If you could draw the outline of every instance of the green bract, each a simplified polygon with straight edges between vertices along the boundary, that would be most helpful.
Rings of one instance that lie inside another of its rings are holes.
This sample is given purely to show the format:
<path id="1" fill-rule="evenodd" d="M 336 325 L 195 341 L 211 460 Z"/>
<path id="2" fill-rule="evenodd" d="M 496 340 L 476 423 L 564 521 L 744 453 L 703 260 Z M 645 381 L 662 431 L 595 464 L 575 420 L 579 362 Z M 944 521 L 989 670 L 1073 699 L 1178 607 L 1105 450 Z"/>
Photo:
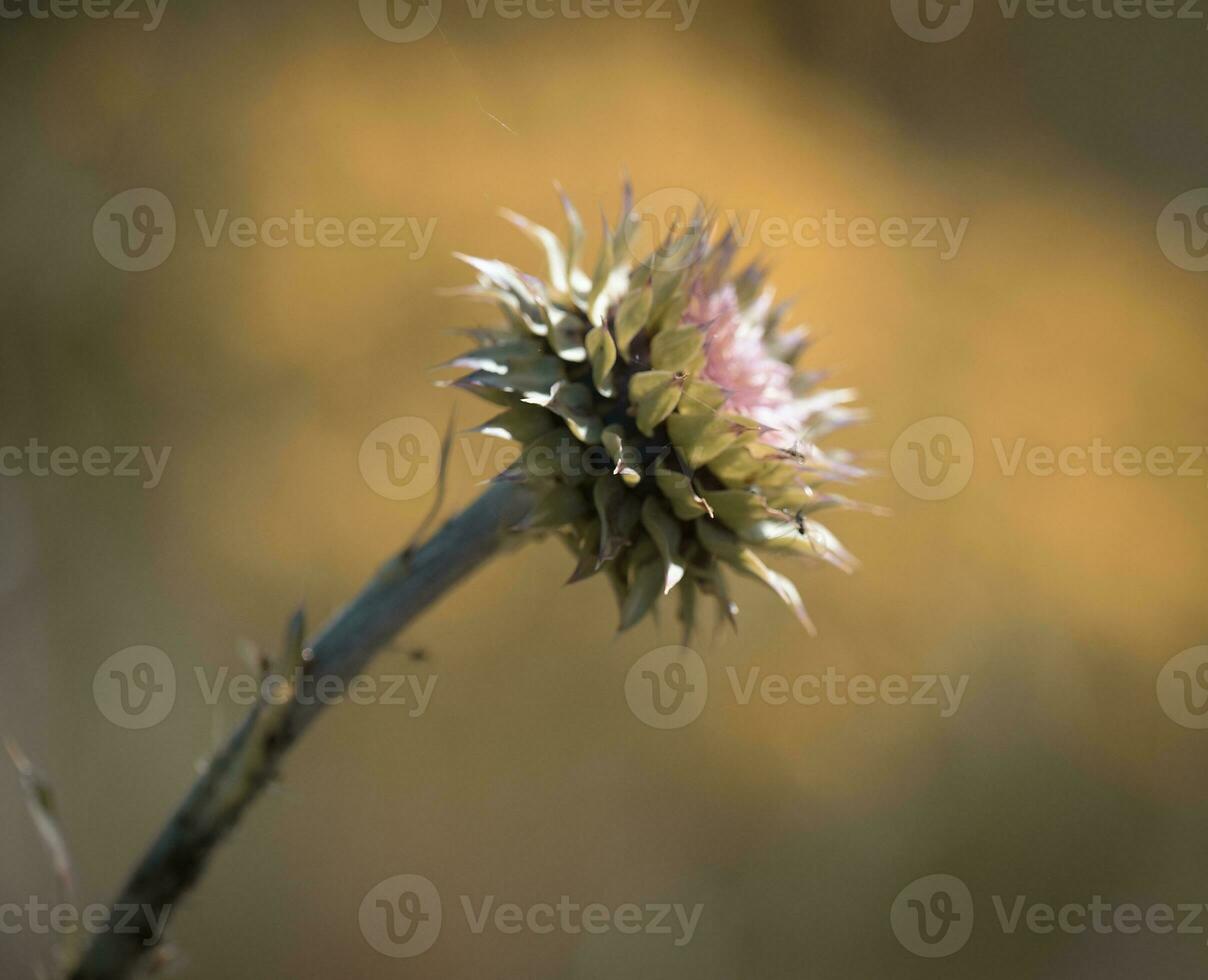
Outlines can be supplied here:
<path id="1" fill-rule="evenodd" d="M 503 411 L 477 431 L 521 443 L 521 459 L 501 478 L 527 482 L 540 501 L 522 527 L 562 535 L 578 559 L 571 582 L 603 571 L 615 589 L 624 630 L 641 620 L 663 594 L 678 593 L 680 618 L 690 635 L 700 592 L 715 599 L 721 615 L 733 622 L 737 609 L 728 595 L 723 566 L 758 579 L 773 590 L 812 629 L 795 585 L 767 566 L 759 553 L 790 555 L 852 571 L 855 561 L 814 515 L 825 507 L 854 506 L 844 498 L 821 492 L 822 483 L 863 476 L 844 453 L 823 453 L 816 441 L 859 415 L 840 406 L 852 393 L 814 390 L 819 376 L 791 372 L 791 365 L 805 345 L 803 333 L 780 332 L 777 322 L 784 308 L 772 305 L 758 265 L 731 275 L 734 241 L 727 235 L 714 240 L 712 220 L 701 211 L 684 226 L 670 229 L 662 245 L 642 258 L 632 254 L 639 218 L 627 186 L 617 232 L 606 226 L 592 275 L 580 268 L 583 231 L 579 215 L 563 196 L 570 232 L 568 241 L 510 211 L 504 215 L 543 248 L 548 266 L 543 280 L 501 262 L 462 256 L 479 274 L 473 293 L 497 304 L 503 323 L 470 331 L 480 346 L 446 365 L 470 370 L 453 383 L 499 405 Z M 759 405 L 759 391 L 742 394 L 724 386 L 730 356 L 746 358 L 756 373 L 762 357 L 777 370 L 790 400 L 770 413 L 739 414 L 735 405 Z M 730 335 L 684 316 L 696 298 L 723 295 L 730 298 Z M 736 329 L 756 330 L 755 353 L 731 340 Z M 794 420 L 790 428 L 775 423 L 783 417 Z"/>

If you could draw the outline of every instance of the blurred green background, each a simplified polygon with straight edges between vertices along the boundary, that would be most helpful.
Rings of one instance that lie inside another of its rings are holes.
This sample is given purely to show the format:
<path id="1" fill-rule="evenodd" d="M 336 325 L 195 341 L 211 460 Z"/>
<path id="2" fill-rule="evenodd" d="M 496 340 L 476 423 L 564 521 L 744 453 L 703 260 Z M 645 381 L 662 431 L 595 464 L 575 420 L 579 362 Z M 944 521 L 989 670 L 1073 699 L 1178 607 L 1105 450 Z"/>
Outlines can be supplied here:
<path id="1" fill-rule="evenodd" d="M 760 221 L 824 216 L 969 219 L 961 249 L 771 246 L 773 280 L 822 339 L 808 358 L 859 389 L 873 421 L 832 441 L 863 451 L 885 474 L 852 492 L 894 516 L 840 515 L 829 522 L 864 563 L 855 577 L 807 570 L 795 576 L 822 635 L 809 640 L 770 593 L 739 584 L 740 634 L 698 643 L 709 672 L 709 704 L 692 725 L 664 732 L 644 725 L 626 705 L 624 679 L 637 658 L 680 637 L 669 617 L 620 637 L 604 581 L 562 589 L 571 561 L 558 543 L 535 544 L 490 566 L 422 619 L 372 671 L 437 677 L 423 715 L 383 704 L 334 708 L 288 761 L 282 784 L 255 808 L 174 919 L 180 977 L 1066 977 L 1203 976 L 1204 935 L 1003 933 L 991 901 L 1208 903 L 1208 734 L 1174 723 L 1154 695 L 1160 669 L 1179 651 L 1208 642 L 1208 458 L 1193 477 L 1006 474 L 994 445 L 1183 447 L 1205 439 L 1208 279 L 1166 259 L 1154 229 L 1169 201 L 1204 184 L 1208 36 L 1203 21 L 1010 17 L 980 0 L 967 31 L 944 43 L 922 43 L 898 25 L 888 2 L 719 2 L 635 18 L 539 17 L 444 0 L 439 31 L 405 44 L 375 36 L 355 3 L 168 2 L 161 21 L 19 17 L 1 22 L 3 261 L 0 265 L 0 445 L 172 447 L 163 478 L 0 477 L 0 724 L 52 773 L 86 901 L 107 900 L 241 708 L 206 704 L 193 669 L 242 671 L 241 638 L 274 650 L 288 614 L 302 600 L 320 622 L 417 526 L 432 498 L 393 502 L 374 492 L 357 465 L 362 439 L 383 420 L 406 416 L 473 425 L 489 413 L 470 398 L 434 388 L 429 367 L 463 349 L 445 329 L 474 322 L 484 310 L 438 291 L 470 281 L 454 249 L 541 268 L 540 256 L 496 214 L 504 205 L 561 229 L 552 181 L 561 181 L 587 216 L 615 214 L 623 169 L 641 194 L 681 187 Z M 472 933 L 459 907 L 461 894 L 503 902 L 704 903 L 694 940 L 678 949 L 664 936 Z M 966 697 L 951 718 L 925 705 L 738 704 L 725 668 L 780 674 L 969 675 Z M 411 216 L 434 229 L 427 249 L 205 246 L 193 209 L 236 216 Z M 910 881 L 941 872 L 961 878 L 977 905 L 973 939 L 950 959 L 920 959 L 894 938 L 889 907 Z M 368 890 L 397 873 L 427 876 L 445 899 L 441 938 L 416 960 L 384 958 L 363 936 L 357 913 Z M 156 727 L 132 731 L 109 722 L 93 698 L 93 675 L 112 653 L 142 643 L 165 651 L 180 678 L 174 710 Z M 93 218 L 112 196 L 139 186 L 160 190 L 174 205 L 178 238 L 169 259 L 146 273 L 117 270 L 93 244 Z M 937 415 L 961 420 L 977 458 L 968 486 L 944 500 L 920 500 L 890 474 L 890 449 L 907 426 Z M 11 773 L 0 772 L 0 903 L 54 894 L 51 876 Z M 35 976 L 50 940 L 27 932 L 0 938 L 0 976 Z M 455 453 L 448 509 L 472 500 L 480 479 Z"/>

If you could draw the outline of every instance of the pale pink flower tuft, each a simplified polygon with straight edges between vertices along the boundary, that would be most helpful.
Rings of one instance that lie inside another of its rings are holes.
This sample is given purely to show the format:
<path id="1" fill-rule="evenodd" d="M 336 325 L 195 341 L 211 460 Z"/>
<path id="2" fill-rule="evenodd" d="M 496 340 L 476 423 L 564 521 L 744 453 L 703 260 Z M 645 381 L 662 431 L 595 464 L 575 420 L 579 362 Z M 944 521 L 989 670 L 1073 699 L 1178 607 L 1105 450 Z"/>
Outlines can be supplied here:
<path id="1" fill-rule="evenodd" d="M 725 411 L 750 418 L 771 430 L 764 435 L 764 441 L 782 448 L 790 448 L 812 411 L 811 405 L 794 394 L 790 384 L 794 372 L 791 366 L 775 356 L 768 348 L 761 316 L 743 316 L 734 285 L 726 283 L 712 293 L 697 283 L 684 315 L 684 322 L 701 328 L 705 334 L 706 361 L 702 376 L 720 387 L 726 394 Z"/>

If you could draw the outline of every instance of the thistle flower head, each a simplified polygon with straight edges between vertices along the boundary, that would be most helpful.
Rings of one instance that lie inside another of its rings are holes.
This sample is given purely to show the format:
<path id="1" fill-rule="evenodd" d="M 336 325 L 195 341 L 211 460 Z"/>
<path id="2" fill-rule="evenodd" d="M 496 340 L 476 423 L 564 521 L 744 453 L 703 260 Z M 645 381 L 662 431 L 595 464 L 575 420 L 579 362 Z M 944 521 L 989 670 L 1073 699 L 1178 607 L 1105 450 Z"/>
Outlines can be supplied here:
<path id="1" fill-rule="evenodd" d="M 864 475 L 847 454 L 819 448 L 825 435 L 861 417 L 849 404 L 854 392 L 819 388 L 820 374 L 798 372 L 793 366 L 809 341 L 804 329 L 780 330 L 785 307 L 777 304 L 758 263 L 733 271 L 736 245 L 731 235 L 716 235 L 712 218 L 702 210 L 671 230 L 647 255 L 634 255 L 640 221 L 627 185 L 616 231 L 606 223 L 592 274 L 581 268 L 584 227 L 572 204 L 562 195 L 570 231 L 567 240 L 509 211 L 503 214 L 543 248 L 549 270 L 542 280 L 502 262 L 462 256 L 479 274 L 469 292 L 496 305 L 503 323 L 469 331 L 480 346 L 443 366 L 470 369 L 452 384 L 474 392 L 504 409 L 478 431 L 520 442 L 522 455 L 504 478 L 528 482 L 539 501 L 523 527 L 561 534 L 578 560 L 571 582 L 606 573 L 618 598 L 622 630 L 641 620 L 663 594 L 678 593 L 680 618 L 690 634 L 699 595 L 713 597 L 721 615 L 733 622 L 737 609 L 728 594 L 724 566 L 765 583 L 812 629 L 796 587 L 760 557 L 777 553 L 852 571 L 856 562 L 815 515 L 827 508 L 855 506 L 823 487 Z"/>

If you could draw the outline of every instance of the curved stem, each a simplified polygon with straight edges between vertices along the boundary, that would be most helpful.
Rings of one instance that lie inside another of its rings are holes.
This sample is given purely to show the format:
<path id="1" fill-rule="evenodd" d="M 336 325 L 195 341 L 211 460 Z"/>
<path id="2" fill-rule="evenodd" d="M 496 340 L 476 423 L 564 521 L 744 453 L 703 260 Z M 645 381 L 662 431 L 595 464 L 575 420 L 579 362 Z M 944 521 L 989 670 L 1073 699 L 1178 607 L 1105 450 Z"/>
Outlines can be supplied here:
<path id="1" fill-rule="evenodd" d="M 72 980 L 121 980 L 159 942 L 163 919 L 199 877 L 214 848 L 235 825 L 246 809 L 276 774 L 280 760 L 323 708 L 322 699 L 289 699 L 280 704 L 257 703 L 186 796 L 132 874 L 112 908 L 123 913 L 110 921 L 125 921 L 123 931 L 108 930 L 97 935 L 69 975 Z M 363 670 L 373 655 L 405 626 L 469 573 L 500 550 L 531 507 L 531 495 L 519 484 L 497 481 L 467 509 L 444 525 L 424 546 L 400 553 L 380 570 L 376 577 L 303 648 L 300 616 L 294 618 L 293 655 L 298 669 L 316 678 L 335 677 L 346 683 Z"/>

